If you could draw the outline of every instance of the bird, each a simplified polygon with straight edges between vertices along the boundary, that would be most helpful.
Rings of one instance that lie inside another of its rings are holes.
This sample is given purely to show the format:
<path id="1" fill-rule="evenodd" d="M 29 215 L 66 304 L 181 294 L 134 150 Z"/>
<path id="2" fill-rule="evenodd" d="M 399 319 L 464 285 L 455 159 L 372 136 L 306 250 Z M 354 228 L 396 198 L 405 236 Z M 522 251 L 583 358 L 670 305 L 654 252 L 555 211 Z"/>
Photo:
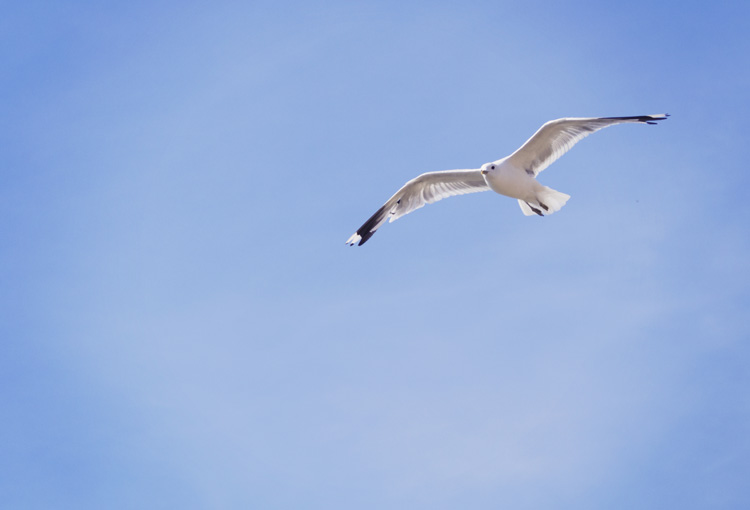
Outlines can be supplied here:
<path id="1" fill-rule="evenodd" d="M 559 211 L 571 196 L 540 184 L 536 178 L 540 173 L 569 150 L 578 142 L 590 134 L 607 127 L 625 123 L 641 123 L 653 125 L 668 118 L 669 114 L 618 117 L 562 118 L 546 122 L 518 149 L 507 157 L 484 164 L 478 169 L 445 170 L 424 173 L 406 183 L 355 232 L 346 242 L 349 246 L 365 244 L 386 221 L 392 222 L 403 216 L 424 206 L 452 196 L 492 190 L 499 194 L 517 199 L 523 214 L 527 216 L 545 216 Z"/>

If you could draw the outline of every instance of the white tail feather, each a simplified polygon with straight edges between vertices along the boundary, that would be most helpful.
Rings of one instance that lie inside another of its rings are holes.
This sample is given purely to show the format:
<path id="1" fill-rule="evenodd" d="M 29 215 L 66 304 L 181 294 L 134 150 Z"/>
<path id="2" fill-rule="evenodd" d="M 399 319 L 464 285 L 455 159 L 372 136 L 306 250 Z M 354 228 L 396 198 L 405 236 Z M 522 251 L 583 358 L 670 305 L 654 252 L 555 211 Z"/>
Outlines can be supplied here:
<path id="1" fill-rule="evenodd" d="M 544 186 L 541 190 L 537 191 L 535 200 L 531 201 L 518 200 L 519 204 L 524 215 L 528 216 L 537 214 L 545 216 L 558 211 L 564 206 L 571 196 L 548 187 Z"/>

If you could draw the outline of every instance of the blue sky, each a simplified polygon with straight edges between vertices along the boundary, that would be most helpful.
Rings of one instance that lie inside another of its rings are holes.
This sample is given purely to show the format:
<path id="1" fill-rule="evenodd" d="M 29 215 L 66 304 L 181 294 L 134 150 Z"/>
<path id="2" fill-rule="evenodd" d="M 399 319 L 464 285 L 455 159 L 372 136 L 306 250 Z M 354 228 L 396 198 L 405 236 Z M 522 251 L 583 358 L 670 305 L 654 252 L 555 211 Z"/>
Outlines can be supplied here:
<path id="1" fill-rule="evenodd" d="M 327 509 L 746 508 L 750 505 L 750 386 L 748 144 L 748 6 L 741 2 L 376 2 L 131 2 L 120 4 L 31 1 L 7 5 L 0 24 L 2 72 L 0 318 L 0 499 L 6 508 L 190 508 Z M 343 242 L 405 181 L 425 171 L 476 167 L 511 153 L 546 120 L 566 116 L 615 116 L 672 113 L 660 126 L 619 125 L 584 140 L 540 176 L 540 182 L 573 196 L 562 211 L 549 218 L 524 217 L 515 200 L 488 193 L 447 199 L 385 226 L 362 248 L 347 248 Z"/>

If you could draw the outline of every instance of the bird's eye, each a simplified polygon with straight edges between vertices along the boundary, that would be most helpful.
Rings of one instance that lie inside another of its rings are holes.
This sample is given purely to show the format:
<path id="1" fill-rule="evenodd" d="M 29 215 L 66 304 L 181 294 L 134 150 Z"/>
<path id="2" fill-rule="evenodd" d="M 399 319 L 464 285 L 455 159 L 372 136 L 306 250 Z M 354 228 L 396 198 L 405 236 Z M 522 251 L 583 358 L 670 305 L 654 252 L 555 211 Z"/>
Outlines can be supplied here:
<path id="1" fill-rule="evenodd" d="M 493 171 L 495 169 L 495 165 L 492 165 L 491 168 Z"/>

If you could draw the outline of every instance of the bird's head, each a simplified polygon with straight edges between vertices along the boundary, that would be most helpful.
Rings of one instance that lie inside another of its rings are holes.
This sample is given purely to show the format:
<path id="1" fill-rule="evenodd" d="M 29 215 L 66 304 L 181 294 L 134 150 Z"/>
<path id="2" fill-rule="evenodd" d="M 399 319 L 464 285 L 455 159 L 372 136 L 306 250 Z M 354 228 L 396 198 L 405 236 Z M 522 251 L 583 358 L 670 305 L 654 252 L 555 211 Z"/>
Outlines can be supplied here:
<path id="1" fill-rule="evenodd" d="M 489 173 L 494 172 L 497 166 L 495 163 L 487 163 L 483 165 L 482 165 L 480 169 L 482 175 L 486 175 Z"/>

